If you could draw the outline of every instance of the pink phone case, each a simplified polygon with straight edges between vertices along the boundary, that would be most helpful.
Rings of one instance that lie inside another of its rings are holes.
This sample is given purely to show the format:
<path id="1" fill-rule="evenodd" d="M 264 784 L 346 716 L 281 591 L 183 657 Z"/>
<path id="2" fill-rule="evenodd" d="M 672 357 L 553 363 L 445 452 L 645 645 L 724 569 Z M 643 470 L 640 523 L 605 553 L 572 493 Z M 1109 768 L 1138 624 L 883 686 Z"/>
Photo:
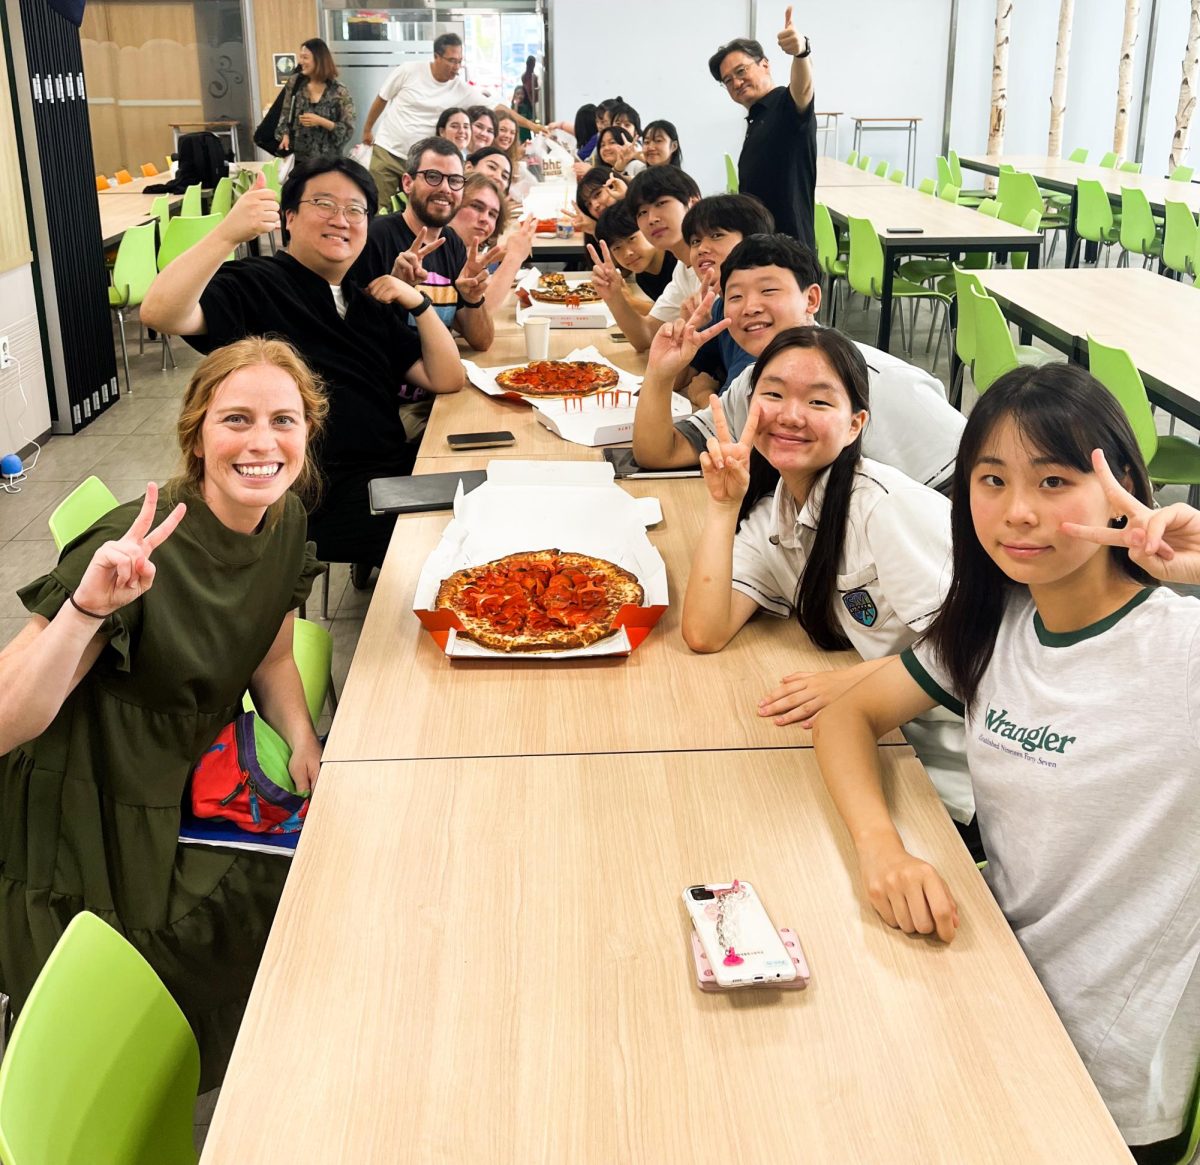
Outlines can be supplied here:
<path id="1" fill-rule="evenodd" d="M 810 979 L 810 972 L 797 934 L 791 928 L 779 928 L 778 932 L 795 965 L 797 978 L 789 982 L 768 982 L 754 987 L 783 990 L 802 990 L 808 986 Z M 725 990 L 717 982 L 698 935 L 693 928 L 691 935 L 691 943 L 698 986 L 705 992 L 717 992 Z M 729 988 L 739 990 L 744 988 Z"/>

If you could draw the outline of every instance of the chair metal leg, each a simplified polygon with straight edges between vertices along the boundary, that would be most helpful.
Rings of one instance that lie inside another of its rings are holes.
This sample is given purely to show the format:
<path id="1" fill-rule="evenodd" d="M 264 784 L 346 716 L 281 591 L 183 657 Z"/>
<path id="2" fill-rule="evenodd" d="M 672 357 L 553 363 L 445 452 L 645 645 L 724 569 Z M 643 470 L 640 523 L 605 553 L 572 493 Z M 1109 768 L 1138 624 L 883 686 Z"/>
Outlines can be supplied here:
<path id="1" fill-rule="evenodd" d="M 936 368 L 940 353 L 940 349 L 942 341 L 944 335 L 946 339 L 948 351 L 950 351 L 951 340 L 949 324 L 949 310 L 948 305 L 943 305 L 942 327 L 938 330 L 938 339 L 931 367 Z"/>
<path id="2" fill-rule="evenodd" d="M 139 312 L 139 356 L 144 356 L 145 329 L 144 323 L 141 321 Z"/>
<path id="3" fill-rule="evenodd" d="M 328 623 L 329 618 L 328 608 L 330 581 L 330 574 L 331 568 L 330 564 L 326 564 L 325 570 L 323 574 L 322 615 L 322 619 Z"/>
<path id="4" fill-rule="evenodd" d="M 116 310 L 116 316 L 118 321 L 123 365 L 125 374 L 126 390 L 128 394 L 132 393 L 125 330 L 124 310 Z"/>
<path id="5" fill-rule="evenodd" d="M 177 366 L 170 343 L 168 334 L 160 331 L 159 336 L 161 342 L 162 354 L 161 371 L 165 372 L 167 369 L 166 363 L 169 355 L 172 367 L 173 371 Z"/>

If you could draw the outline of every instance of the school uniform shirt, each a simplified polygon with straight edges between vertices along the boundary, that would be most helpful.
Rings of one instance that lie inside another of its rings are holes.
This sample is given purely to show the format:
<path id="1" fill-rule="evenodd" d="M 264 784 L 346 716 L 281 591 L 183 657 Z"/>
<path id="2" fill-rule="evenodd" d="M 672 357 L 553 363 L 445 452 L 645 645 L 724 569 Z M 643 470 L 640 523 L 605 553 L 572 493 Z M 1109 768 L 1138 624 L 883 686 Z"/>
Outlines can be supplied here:
<path id="1" fill-rule="evenodd" d="M 835 603 L 837 625 L 865 661 L 901 653 L 926 629 L 943 602 L 950 577 L 950 507 L 947 498 L 915 482 L 894 468 L 863 458 L 854 475 L 841 562 L 838 567 Z M 782 481 L 772 496 L 761 499 L 740 525 L 734 539 L 732 586 L 766 611 L 782 618 L 794 618 L 801 580 L 815 541 L 829 475 L 828 469 L 819 476 L 802 508 Z M 902 727 L 906 738 L 917 752 L 951 817 L 967 825 L 975 814 L 965 752 L 961 715 L 938 708 Z"/>
<path id="2" fill-rule="evenodd" d="M 967 749 L 977 802 L 980 832 L 990 860 L 984 875 L 1127 1143 L 1154 1143 L 1179 1133 L 1196 1080 L 1200 1042 L 1200 604 L 1162 587 L 1145 589 L 1113 615 L 1073 633 L 1047 632 L 1026 589 L 1013 587 L 989 663 L 966 719 Z M 901 657 L 917 683 L 944 707 L 962 709 L 943 666 L 930 646 L 919 645 Z M 1013 1040 L 1021 1040 L 1020 1016 L 1014 1016 Z"/>
<path id="3" fill-rule="evenodd" d="M 682 262 L 677 262 L 672 274 L 670 282 L 651 308 L 648 315 L 665 323 L 673 322 L 680 317 L 682 304 L 688 298 L 700 290 L 701 284 L 699 278 L 689 266 Z"/>
<path id="4" fill-rule="evenodd" d="M 425 137 L 434 136 L 437 120 L 443 110 L 455 106 L 465 107 L 475 104 L 482 93 L 459 75 L 443 83 L 434 80 L 429 60 L 419 60 L 400 65 L 390 73 L 381 86 L 377 96 L 387 104 L 374 125 L 374 143 L 397 157 L 403 157 L 414 143 Z"/>
<path id="5" fill-rule="evenodd" d="M 945 488 L 951 477 L 966 418 L 948 403 L 941 382 L 929 373 L 894 356 L 860 343 L 856 345 L 867 363 L 869 378 L 870 418 L 863 433 L 862 446 L 863 456 L 900 469 L 915 481 L 939 490 Z M 732 383 L 721 398 L 732 435 L 736 438 L 749 415 L 753 362 Z M 715 435 L 710 408 L 706 408 L 679 420 L 675 427 L 699 453 L 705 449 L 708 438 Z"/>
<path id="6" fill-rule="evenodd" d="M 747 115 L 747 130 L 739 161 L 739 187 L 741 192 L 757 196 L 773 214 L 777 231 L 791 235 L 815 250 L 814 223 L 814 206 L 817 165 L 815 97 L 804 110 L 798 110 L 787 86 L 778 86 L 750 108 Z"/>

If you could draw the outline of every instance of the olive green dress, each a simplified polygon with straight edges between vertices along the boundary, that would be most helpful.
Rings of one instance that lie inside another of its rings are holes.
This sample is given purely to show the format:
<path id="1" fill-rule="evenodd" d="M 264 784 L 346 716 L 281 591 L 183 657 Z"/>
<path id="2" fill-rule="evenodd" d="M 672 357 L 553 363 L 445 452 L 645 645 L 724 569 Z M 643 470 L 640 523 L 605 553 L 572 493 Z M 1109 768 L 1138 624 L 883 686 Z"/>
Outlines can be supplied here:
<path id="1" fill-rule="evenodd" d="M 305 599 L 319 568 L 307 540 L 304 507 L 289 493 L 282 518 L 271 528 L 247 536 L 226 528 L 196 495 L 185 495 L 189 510 L 176 532 L 153 553 L 157 572 L 151 590 L 104 621 L 105 649 L 42 736 L 11 751 L 0 763 L 0 986 L 19 1010 L 55 943 L 74 914 L 86 908 L 123 933 L 153 966 L 188 1018 L 201 1047 L 203 1091 L 220 1083 L 290 863 L 285 857 L 178 844 L 180 809 L 190 769 L 221 729 L 235 717 L 252 674 L 267 653 L 286 615 Z M 27 610 L 51 619 L 77 586 L 97 546 L 126 532 L 141 506 L 138 501 L 117 508 L 64 549 L 56 569 L 19 592 Z M 160 499 L 158 521 L 172 508 Z"/>

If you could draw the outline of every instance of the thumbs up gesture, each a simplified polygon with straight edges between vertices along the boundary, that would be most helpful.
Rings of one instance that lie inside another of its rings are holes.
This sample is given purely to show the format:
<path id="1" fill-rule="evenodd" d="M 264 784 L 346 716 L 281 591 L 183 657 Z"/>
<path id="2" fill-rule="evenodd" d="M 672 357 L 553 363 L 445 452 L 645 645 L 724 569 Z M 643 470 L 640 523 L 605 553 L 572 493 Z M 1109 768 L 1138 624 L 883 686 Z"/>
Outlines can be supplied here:
<path id="1" fill-rule="evenodd" d="M 803 49 L 803 38 L 797 32 L 793 24 L 792 14 L 793 10 L 792 6 L 788 6 L 785 13 L 785 22 L 783 30 L 778 34 L 778 44 L 781 51 L 792 57 L 797 56 Z"/>
<path id="2" fill-rule="evenodd" d="M 221 231 L 225 239 L 234 246 L 279 228 L 280 224 L 279 202 L 275 193 L 267 186 L 264 175 L 260 172 L 256 175 L 255 183 L 241 195 L 217 229 Z"/>

